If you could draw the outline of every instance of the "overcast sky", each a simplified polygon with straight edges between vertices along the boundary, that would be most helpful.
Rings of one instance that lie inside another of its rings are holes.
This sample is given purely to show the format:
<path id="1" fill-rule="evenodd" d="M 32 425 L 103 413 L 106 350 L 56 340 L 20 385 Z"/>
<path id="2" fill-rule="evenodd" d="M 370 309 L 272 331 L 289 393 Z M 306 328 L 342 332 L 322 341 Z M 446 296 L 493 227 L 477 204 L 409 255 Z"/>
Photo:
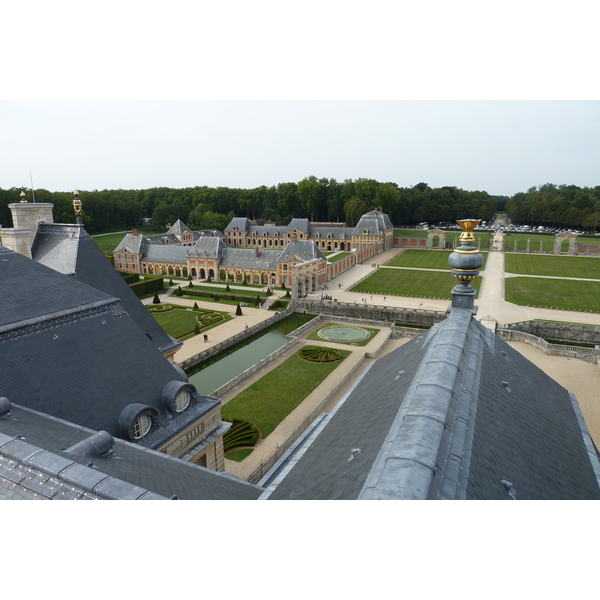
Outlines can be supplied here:
<path id="1" fill-rule="evenodd" d="M 508 0 L 501 6 L 467 0 L 415 2 L 306 0 L 301 3 L 267 0 L 216 2 L 173 0 L 166 5 L 150 1 L 105 0 L 101 8 L 69 0 L 33 1 L 3 6 L 6 24 L 0 42 L 4 59 L 0 87 L 0 188 L 30 187 L 30 169 L 34 187 L 57 191 L 203 186 L 253 187 L 300 180 L 310 175 L 341 180 L 365 177 L 409 187 L 423 181 L 434 187 L 447 185 L 508 196 L 544 183 L 600 186 L 600 96 L 593 58 L 597 55 L 596 17 L 590 2 L 572 0 L 567 11 L 563 5 L 525 0 Z"/>
<path id="2" fill-rule="evenodd" d="M 546 182 L 584 186 L 600 185 L 600 101 L 77 101 L 5 101 L 0 104 L 0 129 L 3 135 L 0 150 L 0 188 L 30 186 L 30 167 L 35 188 L 58 190 L 206 186 L 253 187 L 300 180 L 310 175 L 341 180 L 365 177 L 409 187 L 423 181 L 434 187 L 447 185 L 508 196 Z"/>

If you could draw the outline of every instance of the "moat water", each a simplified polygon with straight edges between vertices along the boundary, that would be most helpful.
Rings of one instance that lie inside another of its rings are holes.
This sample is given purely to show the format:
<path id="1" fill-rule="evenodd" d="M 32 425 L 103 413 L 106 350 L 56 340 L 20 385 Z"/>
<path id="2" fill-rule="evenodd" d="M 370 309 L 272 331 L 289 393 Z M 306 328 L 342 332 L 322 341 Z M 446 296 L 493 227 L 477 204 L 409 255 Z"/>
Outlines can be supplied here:
<path id="1" fill-rule="evenodd" d="M 190 383 L 194 385 L 200 394 L 209 396 L 220 387 L 276 350 L 283 346 L 286 342 L 286 336 L 315 317 L 315 315 L 294 313 L 262 331 L 251 336 L 245 340 L 236 344 L 187 371 Z"/>

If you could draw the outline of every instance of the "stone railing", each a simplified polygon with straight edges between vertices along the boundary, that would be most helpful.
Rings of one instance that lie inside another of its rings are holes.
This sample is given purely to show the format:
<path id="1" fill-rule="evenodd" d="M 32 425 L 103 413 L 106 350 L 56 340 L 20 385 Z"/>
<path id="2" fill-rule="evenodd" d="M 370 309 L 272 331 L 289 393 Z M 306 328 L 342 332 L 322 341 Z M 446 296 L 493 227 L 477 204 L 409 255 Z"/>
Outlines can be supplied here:
<path id="1" fill-rule="evenodd" d="M 275 314 L 271 317 L 262 322 L 255 325 L 244 331 L 234 335 L 227 339 L 201 352 L 196 354 L 177 364 L 181 368 L 186 370 L 213 356 L 235 344 L 241 341 L 279 321 L 296 311 L 291 304 L 286 309 Z"/>
<path id="2" fill-rule="evenodd" d="M 391 338 L 394 339 L 405 337 L 413 338 L 423 334 L 425 334 L 429 331 L 426 329 L 405 327 L 393 325 L 392 327 Z"/>
<path id="3" fill-rule="evenodd" d="M 297 300 L 297 311 L 305 310 L 310 313 L 327 315 L 337 318 L 347 317 L 356 320 L 363 320 L 379 322 L 400 322 L 408 325 L 412 324 L 430 326 L 447 318 L 446 312 L 377 305 L 373 304 L 338 302 L 334 300 L 325 300 L 304 298 Z"/>
<path id="4" fill-rule="evenodd" d="M 545 354 L 573 358 L 578 358 L 594 364 L 599 364 L 600 354 L 600 348 L 589 348 L 572 345 L 554 344 L 534 335 L 519 331 L 508 329 L 498 329 L 497 334 L 500 338 L 508 342 L 523 342 L 542 350 Z"/>
<path id="5" fill-rule="evenodd" d="M 538 337 L 555 340 L 576 342 L 600 345 L 600 326 L 577 324 L 560 322 L 528 320 L 504 325 L 503 329 L 518 331 L 531 334 Z"/>

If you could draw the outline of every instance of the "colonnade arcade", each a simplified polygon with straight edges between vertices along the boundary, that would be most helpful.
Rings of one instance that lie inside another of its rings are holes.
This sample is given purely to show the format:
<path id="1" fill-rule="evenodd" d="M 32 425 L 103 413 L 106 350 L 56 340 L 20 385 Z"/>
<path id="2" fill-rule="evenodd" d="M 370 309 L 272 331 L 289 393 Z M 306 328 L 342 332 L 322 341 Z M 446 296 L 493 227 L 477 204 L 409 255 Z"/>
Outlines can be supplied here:
<path id="1" fill-rule="evenodd" d="M 187 266 L 181 265 L 176 265 L 169 263 L 149 263 L 141 262 L 142 274 L 182 277 L 188 277 L 188 271 Z"/>
<path id="2" fill-rule="evenodd" d="M 242 283 L 246 280 L 246 283 L 261 285 L 277 285 L 277 278 L 276 273 L 262 270 L 247 270 L 228 268 L 223 268 L 219 270 L 219 278 L 221 281 L 225 281 L 237 283 Z"/>

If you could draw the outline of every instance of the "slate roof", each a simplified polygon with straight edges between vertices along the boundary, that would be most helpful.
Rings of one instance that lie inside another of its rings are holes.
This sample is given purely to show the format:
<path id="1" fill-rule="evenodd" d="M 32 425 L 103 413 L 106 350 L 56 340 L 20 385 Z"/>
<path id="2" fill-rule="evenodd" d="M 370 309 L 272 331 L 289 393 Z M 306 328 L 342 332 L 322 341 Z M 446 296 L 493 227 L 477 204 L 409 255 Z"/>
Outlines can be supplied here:
<path id="1" fill-rule="evenodd" d="M 32 254 L 33 260 L 63 274 L 74 275 L 75 279 L 120 300 L 121 305 L 138 325 L 142 331 L 150 336 L 158 349 L 164 354 L 181 346 L 182 342 L 175 339 L 164 331 L 106 257 L 81 225 L 69 224 L 40 224 L 32 246 Z M 66 285 L 62 279 L 55 285 L 60 286 Z M 142 239 L 143 235 L 129 237 Z"/>
<path id="2" fill-rule="evenodd" d="M 173 416 L 167 410 L 162 399 L 163 390 L 169 382 L 187 380 L 184 374 L 169 362 L 123 308 L 119 300 L 12 251 L 0 246 L 0 279 L 4 296 L 0 308 L 0 363 L 2 367 L 0 394 L 11 401 L 95 430 L 104 429 L 114 436 L 120 435 L 119 419 L 126 407 L 134 403 L 140 403 L 152 408 L 156 414 L 154 431 L 138 442 L 155 447 L 166 441 L 178 431 L 218 405 L 218 400 L 193 393 L 194 400 L 186 410 Z"/>
<path id="3" fill-rule="evenodd" d="M 250 226 L 250 222 L 248 218 L 244 217 L 234 217 L 225 229 L 225 231 L 231 231 L 235 228 L 240 231 L 247 231 L 249 226 Z"/>
<path id="4" fill-rule="evenodd" d="M 226 244 L 218 237 L 200 237 L 194 245 L 193 247 L 188 249 L 188 255 L 192 257 L 211 258 L 220 259 L 227 248 Z"/>
<path id="5" fill-rule="evenodd" d="M 258 258 L 254 249 L 232 248 L 225 248 L 223 252 L 223 256 L 218 267 L 231 268 L 245 268 L 271 270 L 275 270 L 280 252 L 271 250 L 258 250 Z"/>
<path id="6" fill-rule="evenodd" d="M 112 253 L 116 253 L 124 249 L 128 250 L 135 254 L 143 254 L 147 245 L 154 242 L 150 242 L 151 239 L 139 234 L 135 235 L 127 233 Z M 48 225 L 44 225 L 44 233 L 54 232 L 59 233 L 61 229 L 65 229 L 70 226 L 66 225 L 57 225 L 53 227 Z M 82 226 L 76 226 L 84 231 L 85 231 Z M 38 235 L 40 232 L 39 225 L 38 227 Z M 46 240 L 45 245 L 49 244 Z M 34 247 L 35 245 L 35 239 L 34 241 Z"/>
<path id="7" fill-rule="evenodd" d="M 365 229 L 368 235 L 378 235 L 387 230 L 393 229 L 393 226 L 388 216 L 384 213 L 377 210 L 373 210 L 361 216 L 359 221 L 353 231 L 353 235 L 364 235 Z"/>
<path id="8" fill-rule="evenodd" d="M 182 221 L 178 219 L 169 229 L 166 233 L 167 236 L 171 234 L 176 235 L 180 235 L 186 232 L 191 232 L 190 228 L 185 225 Z"/>
<path id="9" fill-rule="evenodd" d="M 64 499 L 122 498 L 163 499 L 171 498 L 204 500 L 255 499 L 262 490 L 225 473 L 219 473 L 116 438 L 113 448 L 114 453 L 108 456 L 87 457 L 64 451 L 95 434 L 94 431 L 14 404 L 11 409 L 12 417 L 0 416 L 0 499 L 13 499 L 32 498 L 34 490 L 41 498 Z M 25 440 L 15 440 L 19 435 Z M 92 467 L 84 467 L 92 462 Z"/>
<path id="10" fill-rule="evenodd" d="M 169 263 L 185 265 L 187 264 L 187 254 L 190 248 L 189 246 L 171 245 L 164 245 L 148 244 L 145 249 L 145 254 L 142 260 L 146 262 Z"/>
<path id="11" fill-rule="evenodd" d="M 318 247 L 315 242 L 308 240 L 301 240 L 294 242 L 290 242 L 279 255 L 277 262 L 282 262 L 292 257 L 298 257 L 301 261 L 320 260 L 325 260 L 325 257 L 322 252 Z"/>
<path id="12" fill-rule="evenodd" d="M 306 446 L 301 447 L 286 467 L 276 466 L 282 473 L 271 483 L 261 498 L 276 499 L 511 499 L 600 499 L 600 462 L 574 397 L 492 332 L 473 319 L 470 310 L 454 308 L 447 319 L 373 364 Z"/>

